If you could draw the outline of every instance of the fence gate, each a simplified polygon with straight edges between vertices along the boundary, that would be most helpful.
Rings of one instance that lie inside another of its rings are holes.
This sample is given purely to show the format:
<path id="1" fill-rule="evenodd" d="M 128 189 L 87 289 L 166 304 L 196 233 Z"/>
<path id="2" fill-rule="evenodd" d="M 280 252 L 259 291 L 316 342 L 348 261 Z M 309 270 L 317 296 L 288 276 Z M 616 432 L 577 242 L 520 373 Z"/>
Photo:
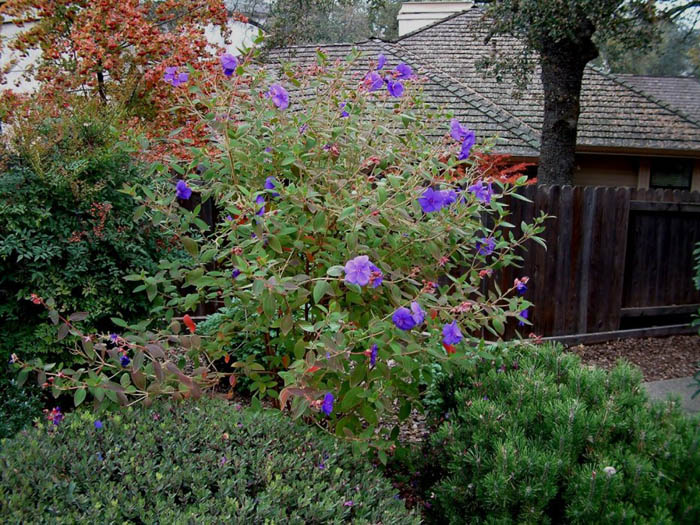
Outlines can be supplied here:
<path id="1" fill-rule="evenodd" d="M 533 323 L 532 331 L 543 336 L 560 336 L 606 332 L 669 321 L 676 315 L 696 311 L 700 302 L 700 292 L 694 289 L 692 277 L 694 243 L 700 242 L 700 192 L 618 188 L 557 186 L 530 186 L 521 191 L 532 203 L 510 198 L 511 222 L 517 225 L 543 212 L 556 217 L 548 221 L 543 237 L 547 245 L 547 251 L 535 243 L 528 243 L 522 254 L 525 260 L 523 269 L 505 269 L 501 272 L 499 285 L 510 287 L 515 277 L 526 275 L 531 278 L 527 298 L 535 304 L 530 318 Z"/>

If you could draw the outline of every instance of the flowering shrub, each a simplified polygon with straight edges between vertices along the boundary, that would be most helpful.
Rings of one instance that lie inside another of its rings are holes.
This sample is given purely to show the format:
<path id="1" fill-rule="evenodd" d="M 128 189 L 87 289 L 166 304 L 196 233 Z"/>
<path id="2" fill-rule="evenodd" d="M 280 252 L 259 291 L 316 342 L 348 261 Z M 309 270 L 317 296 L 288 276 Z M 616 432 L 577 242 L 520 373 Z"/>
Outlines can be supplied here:
<path id="1" fill-rule="evenodd" d="M 0 517 L 4 523 L 40 523 L 50 521 L 65 523 L 268 523 L 308 523 L 409 524 L 421 522 L 417 516 L 408 512 L 392 487 L 377 468 L 354 458 L 346 447 L 315 429 L 295 423 L 271 411 L 251 413 L 218 400 L 190 404 L 160 403 L 98 418 L 90 411 L 75 411 L 56 424 L 49 420 L 2 443 L 0 454 Z"/>
<path id="2" fill-rule="evenodd" d="M 431 363 L 484 357 L 482 334 L 501 337 L 508 322 L 526 323 L 528 306 L 517 283 L 502 290 L 492 279 L 499 268 L 521 261 L 515 250 L 542 231 L 543 216 L 520 226 L 522 234 L 516 234 L 500 197 L 516 192 L 525 176 L 510 184 L 494 178 L 484 179 L 470 157 L 477 140 L 467 123 L 461 123 L 423 104 L 420 93 L 421 80 L 408 65 L 372 60 L 362 76 L 354 74 L 364 59 L 355 54 L 332 66 L 320 51 L 316 65 L 284 64 L 275 72 L 242 59 L 235 65 L 225 56 L 216 82 L 199 83 L 200 73 L 193 69 L 181 90 L 184 106 L 173 109 L 196 117 L 211 136 L 207 148 L 190 147 L 191 161 L 176 160 L 153 167 L 161 183 L 156 193 L 133 187 L 128 191 L 143 202 L 143 214 L 188 251 L 190 259 L 163 263 L 158 273 L 130 275 L 153 300 L 153 315 L 172 323 L 169 329 L 149 333 L 122 324 L 121 334 L 112 342 L 87 338 L 87 349 L 79 350 L 94 368 L 92 384 L 75 383 L 76 375 L 56 379 L 57 388 L 98 389 L 117 390 L 112 379 L 121 374 L 119 397 L 151 398 L 158 393 L 196 395 L 221 379 L 213 364 L 223 359 L 236 371 L 227 378 L 233 387 L 238 374 L 247 374 L 259 395 L 269 395 L 297 415 L 314 416 L 322 427 L 352 440 L 361 451 L 380 429 L 383 437 L 395 438 L 398 431 L 379 427 L 384 415 L 397 409 L 403 419 L 419 401 L 419 381 L 430 377 Z M 202 337 L 190 316 L 182 316 L 189 333 L 182 333 L 177 318 L 203 304 L 217 305 L 225 315 L 214 336 Z M 264 340 L 264 358 L 232 362 L 225 350 L 233 339 Z M 212 199 L 219 213 L 211 226 L 199 218 L 200 205 L 184 209 L 196 191 L 204 202 Z M 179 369 L 171 359 L 173 350 L 184 348 Z M 173 374 L 170 387 L 163 370 Z M 126 365 L 118 356 L 129 355 Z M 185 375 L 183 367 L 195 368 Z"/>

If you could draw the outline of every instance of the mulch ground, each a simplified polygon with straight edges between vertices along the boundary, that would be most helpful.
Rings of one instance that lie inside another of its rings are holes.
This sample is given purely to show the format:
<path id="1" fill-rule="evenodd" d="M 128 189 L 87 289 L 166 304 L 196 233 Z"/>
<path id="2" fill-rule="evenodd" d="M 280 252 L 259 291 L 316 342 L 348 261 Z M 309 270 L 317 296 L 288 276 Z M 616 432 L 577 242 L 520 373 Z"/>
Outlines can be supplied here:
<path id="1" fill-rule="evenodd" d="M 619 359 L 625 359 L 637 365 L 643 372 L 645 381 L 650 381 L 679 378 L 691 376 L 697 371 L 700 360 L 700 335 L 685 335 L 653 338 L 629 338 L 597 344 L 572 346 L 568 350 L 579 355 L 585 364 L 595 365 L 605 369 L 611 369 Z"/>

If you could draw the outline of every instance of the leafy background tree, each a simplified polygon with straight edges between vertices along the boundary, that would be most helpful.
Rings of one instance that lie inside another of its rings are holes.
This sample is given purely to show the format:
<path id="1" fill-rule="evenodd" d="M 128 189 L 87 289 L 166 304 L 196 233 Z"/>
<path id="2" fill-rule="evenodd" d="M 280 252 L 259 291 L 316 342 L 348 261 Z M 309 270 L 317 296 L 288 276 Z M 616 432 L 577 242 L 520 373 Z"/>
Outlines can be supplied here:
<path id="1" fill-rule="evenodd" d="M 700 76 L 700 2 L 659 2 L 660 11 L 654 36 L 647 45 L 642 48 L 629 49 L 614 38 L 600 43 L 600 56 L 594 63 L 608 71 L 615 73 L 626 73 L 657 76 Z"/>
<path id="2" fill-rule="evenodd" d="M 362 41 L 373 36 L 385 38 L 395 38 L 398 34 L 397 15 L 401 5 L 401 0 L 226 0 L 227 9 L 245 14 L 251 23 L 263 29 L 267 34 L 265 45 L 270 49 L 289 45 Z"/>

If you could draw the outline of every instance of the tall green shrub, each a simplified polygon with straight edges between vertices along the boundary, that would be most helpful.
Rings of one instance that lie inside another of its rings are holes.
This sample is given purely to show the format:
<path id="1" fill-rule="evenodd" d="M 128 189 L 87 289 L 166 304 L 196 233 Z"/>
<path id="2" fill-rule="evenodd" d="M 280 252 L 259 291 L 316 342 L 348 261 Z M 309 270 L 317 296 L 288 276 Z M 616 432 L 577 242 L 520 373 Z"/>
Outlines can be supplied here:
<path id="1" fill-rule="evenodd" d="M 55 332 L 45 325 L 46 312 L 27 300 L 32 293 L 53 297 L 62 311 L 87 311 L 92 326 L 107 327 L 101 321 L 110 314 L 132 319 L 147 310 L 146 296 L 131 293 L 134 286 L 124 281 L 124 275 L 143 270 L 153 270 L 164 250 L 161 237 L 144 221 L 134 219 L 135 204 L 132 198 L 121 191 L 123 185 L 144 181 L 140 165 L 132 159 L 133 151 L 121 138 L 119 116 L 100 108 L 75 101 L 76 106 L 67 108 L 60 117 L 45 116 L 20 121 L 5 135 L 0 176 L 0 288 L 3 298 L 0 304 L 0 320 L 5 330 L 0 346 L 4 362 L 12 351 L 25 357 L 56 351 Z M 39 115 L 42 108 L 33 108 Z"/>
<path id="2" fill-rule="evenodd" d="M 480 523 L 696 523 L 700 518 L 700 425 L 697 419 L 685 416 L 675 403 L 649 405 L 639 371 L 623 363 L 610 372 L 583 367 L 576 356 L 562 352 L 561 347 L 527 347 L 505 355 L 501 363 L 482 363 L 440 380 L 433 391 L 433 417 L 444 419 L 423 452 L 429 463 L 424 481 L 427 494 L 434 493 L 431 515 L 436 523 Z"/>
<path id="3" fill-rule="evenodd" d="M 296 423 L 271 411 L 252 413 L 222 402 L 209 400 L 191 404 L 155 404 L 150 408 L 133 408 L 97 421 L 89 411 L 75 411 L 54 427 L 51 423 L 23 431 L 15 439 L 2 442 L 0 453 L 0 520 L 5 523 L 125 523 L 200 524 L 229 523 L 243 524 L 272 523 L 307 524 L 347 523 L 400 525 L 419 522 L 418 518 L 407 511 L 391 485 L 375 467 L 354 459 L 349 449 L 315 429 Z"/>

